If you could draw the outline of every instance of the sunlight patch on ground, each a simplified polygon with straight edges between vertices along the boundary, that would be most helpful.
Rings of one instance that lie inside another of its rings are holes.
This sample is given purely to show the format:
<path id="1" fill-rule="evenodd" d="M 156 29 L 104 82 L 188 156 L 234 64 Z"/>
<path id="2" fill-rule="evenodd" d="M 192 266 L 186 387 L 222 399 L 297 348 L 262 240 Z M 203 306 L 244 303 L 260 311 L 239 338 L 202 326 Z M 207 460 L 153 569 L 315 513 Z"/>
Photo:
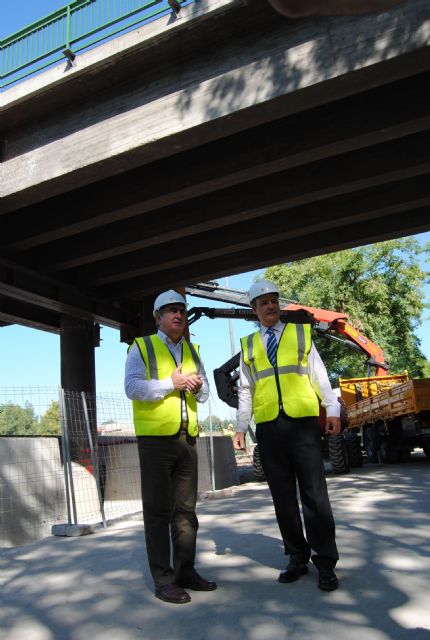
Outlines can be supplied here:
<path id="1" fill-rule="evenodd" d="M 430 629 L 430 613 L 428 589 L 429 559 L 425 561 L 421 557 L 421 563 L 414 563 L 414 569 L 410 568 L 402 567 L 403 572 L 385 572 L 386 577 L 395 588 L 405 596 L 405 602 L 401 606 L 390 608 L 390 615 L 397 624 L 406 628 L 419 628 Z"/>
<path id="2" fill-rule="evenodd" d="M 249 636 L 250 640 L 272 640 L 275 638 L 278 640 L 287 640 L 288 636 L 288 633 L 284 626 L 278 623 L 272 622 L 267 622 L 256 625 L 253 629 L 249 629 Z"/>
<path id="3" fill-rule="evenodd" d="M 22 619 L 15 623 L 8 633 L 7 640 L 23 640 L 26 638 L 30 637 L 34 640 L 55 640 L 52 632 L 38 621 L 34 619 L 28 619 L 22 620 Z"/>
<path id="4" fill-rule="evenodd" d="M 402 499 L 402 494 L 391 494 L 381 491 L 365 491 L 358 493 L 354 496 L 354 500 L 348 499 L 337 501 L 339 505 L 341 505 L 343 510 L 361 515 L 366 512 L 373 512 L 380 509 L 380 503 L 383 501 L 384 505 L 389 501 L 393 501 L 395 500 L 400 502 Z"/>
<path id="5" fill-rule="evenodd" d="M 381 563 L 390 569 L 394 569 L 404 571 L 417 571 L 422 572 L 429 569 L 430 561 L 425 562 L 421 556 L 408 554 L 406 556 L 403 550 L 402 555 L 400 555 L 398 550 L 388 553 L 384 553 L 381 557 Z"/>

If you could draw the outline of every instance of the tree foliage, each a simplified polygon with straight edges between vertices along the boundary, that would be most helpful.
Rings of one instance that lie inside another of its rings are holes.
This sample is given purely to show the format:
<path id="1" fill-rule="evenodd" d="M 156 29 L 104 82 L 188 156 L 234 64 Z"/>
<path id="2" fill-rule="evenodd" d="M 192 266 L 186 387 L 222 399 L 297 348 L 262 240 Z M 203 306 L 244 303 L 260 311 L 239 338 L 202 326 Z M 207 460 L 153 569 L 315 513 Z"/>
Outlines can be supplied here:
<path id="1" fill-rule="evenodd" d="M 22 406 L 12 403 L 8 403 L 0 405 L 0 436 L 55 436 L 60 434 L 60 414 L 59 403 L 53 400 L 50 406 L 39 420 L 31 403 L 27 402 Z"/>
<path id="2" fill-rule="evenodd" d="M 232 424 L 234 432 L 236 429 L 236 419 L 227 420 L 229 419 L 222 419 L 215 415 L 212 415 L 212 427 L 213 431 L 223 431 L 221 430 L 226 429 Z M 210 433 L 210 419 L 208 415 L 204 421 L 199 424 L 202 433 Z"/>
<path id="3" fill-rule="evenodd" d="M 350 324 L 382 348 L 386 359 L 390 364 L 390 373 L 399 373 L 407 368 L 411 377 L 423 377 L 429 370 L 429 364 L 420 349 L 420 341 L 414 332 L 420 324 L 425 306 L 424 286 L 429 280 L 429 272 L 419 265 L 422 253 L 427 261 L 430 254 L 429 244 L 422 248 L 415 238 L 406 238 L 376 244 L 272 267 L 266 270 L 265 276 L 278 284 L 282 296 L 306 305 L 346 313 Z M 337 384 L 337 377 L 356 377 L 368 375 L 365 359 L 360 353 L 348 350 L 337 343 L 316 336 L 315 341 L 329 372 L 332 383 Z"/>
<path id="4" fill-rule="evenodd" d="M 58 401 L 52 401 L 50 406 L 41 418 L 40 423 L 38 427 L 38 435 L 60 435 L 60 409 Z"/>
<path id="5" fill-rule="evenodd" d="M 0 435 L 17 436 L 28 435 L 26 436 L 34 435 L 34 426 L 36 422 L 36 418 L 33 407 L 30 403 L 26 402 L 24 408 L 14 403 L 7 403 L 0 406 Z"/>

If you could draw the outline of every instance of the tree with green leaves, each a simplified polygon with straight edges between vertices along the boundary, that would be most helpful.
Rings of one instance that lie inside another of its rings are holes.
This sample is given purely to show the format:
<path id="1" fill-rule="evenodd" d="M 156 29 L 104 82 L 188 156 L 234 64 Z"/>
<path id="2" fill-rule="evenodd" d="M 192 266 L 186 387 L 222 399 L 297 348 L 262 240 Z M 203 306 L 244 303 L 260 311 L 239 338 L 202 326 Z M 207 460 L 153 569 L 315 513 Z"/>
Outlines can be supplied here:
<path id="1" fill-rule="evenodd" d="M 212 417 L 207 416 L 203 421 L 201 424 L 202 430 L 205 434 L 210 432 L 210 423 L 212 420 L 212 429 L 213 431 L 217 431 L 221 430 L 222 426 L 222 421 L 218 416 L 214 415 L 212 415 Z"/>
<path id="2" fill-rule="evenodd" d="M 13 403 L 8 403 L 0 405 L 0 436 L 29 436 L 34 435 L 37 422 L 33 406 L 27 401 L 23 407 Z"/>
<path id="3" fill-rule="evenodd" d="M 424 377 L 429 374 L 430 365 L 420 349 L 420 341 L 414 332 L 421 322 L 422 315 L 427 306 L 424 301 L 424 286 L 429 280 L 429 274 L 420 264 L 420 258 L 430 259 L 430 244 L 421 247 L 416 238 L 406 238 L 376 244 L 272 267 L 267 269 L 264 276 L 277 284 L 282 296 L 308 306 L 333 310 L 347 314 L 349 323 L 381 347 L 390 366 L 390 373 L 400 373 L 407 369 L 411 377 Z M 367 366 L 363 356 L 332 341 L 316 336 L 315 343 L 325 363 L 333 384 L 337 386 L 338 378 L 359 377 L 367 375 Z"/>
<path id="4" fill-rule="evenodd" d="M 40 423 L 37 430 L 38 435 L 51 435 L 55 436 L 60 435 L 61 428 L 60 425 L 60 409 L 58 401 L 52 401 L 51 404 L 41 418 Z"/>

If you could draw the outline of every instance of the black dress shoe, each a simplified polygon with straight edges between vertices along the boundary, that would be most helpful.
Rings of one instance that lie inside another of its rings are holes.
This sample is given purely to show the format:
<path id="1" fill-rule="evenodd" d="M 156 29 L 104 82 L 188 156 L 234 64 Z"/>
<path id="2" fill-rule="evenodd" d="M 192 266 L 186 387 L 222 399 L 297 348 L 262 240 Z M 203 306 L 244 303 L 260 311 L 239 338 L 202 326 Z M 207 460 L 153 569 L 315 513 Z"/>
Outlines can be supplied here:
<path id="1" fill-rule="evenodd" d="M 166 602 L 177 604 L 181 604 L 185 603 L 190 602 L 191 598 L 189 594 L 180 586 L 176 583 L 171 583 L 155 588 L 155 596 L 160 599 Z"/>
<path id="2" fill-rule="evenodd" d="M 285 583 L 290 583 L 295 581 L 299 579 L 299 577 L 308 573 L 308 568 L 306 564 L 300 562 L 292 557 L 288 565 L 285 569 L 281 571 L 278 578 L 278 582 Z"/>
<path id="3" fill-rule="evenodd" d="M 178 579 L 176 583 L 185 588 L 197 591 L 211 591 L 217 589 L 217 584 L 213 581 L 209 581 L 205 579 L 196 572 L 181 579 Z"/>
<path id="4" fill-rule="evenodd" d="M 327 591 L 332 591 L 337 589 L 339 585 L 338 579 L 336 575 L 331 567 L 322 567 L 318 569 L 319 573 L 318 587 L 322 590 Z"/>

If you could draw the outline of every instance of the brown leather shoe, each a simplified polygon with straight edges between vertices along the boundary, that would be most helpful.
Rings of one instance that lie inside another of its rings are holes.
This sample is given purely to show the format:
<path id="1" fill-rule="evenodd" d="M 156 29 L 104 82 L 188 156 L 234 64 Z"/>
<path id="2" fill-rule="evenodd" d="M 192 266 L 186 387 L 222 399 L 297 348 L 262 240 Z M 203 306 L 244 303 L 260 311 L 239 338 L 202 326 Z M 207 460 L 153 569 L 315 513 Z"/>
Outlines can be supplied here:
<path id="1" fill-rule="evenodd" d="M 191 598 L 189 594 L 180 586 L 176 583 L 171 583 L 155 588 L 155 596 L 160 599 L 166 602 L 177 604 L 181 604 L 185 603 L 190 602 Z"/>
<path id="2" fill-rule="evenodd" d="M 194 573 L 184 578 L 177 580 L 177 584 L 185 588 L 197 591 L 211 591 L 217 589 L 217 584 L 213 581 L 209 581 L 200 576 L 195 570 Z"/>

